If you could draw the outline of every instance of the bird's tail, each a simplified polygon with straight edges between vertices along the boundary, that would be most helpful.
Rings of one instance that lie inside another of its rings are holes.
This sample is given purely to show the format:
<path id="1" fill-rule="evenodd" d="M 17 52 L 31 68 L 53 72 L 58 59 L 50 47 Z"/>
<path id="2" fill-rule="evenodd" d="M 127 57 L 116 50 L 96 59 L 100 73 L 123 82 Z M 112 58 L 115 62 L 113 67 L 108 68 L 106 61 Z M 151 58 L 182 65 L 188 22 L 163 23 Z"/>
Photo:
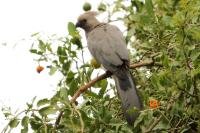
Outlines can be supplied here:
<path id="1" fill-rule="evenodd" d="M 114 73 L 113 78 L 114 78 L 117 90 L 122 103 L 122 109 L 124 113 L 125 118 L 126 118 L 128 123 L 132 126 L 135 120 L 139 114 L 138 112 L 134 112 L 134 108 L 136 108 L 140 110 L 143 108 L 143 105 L 140 98 L 137 94 L 136 87 L 133 79 L 131 73 L 127 70 L 119 72 L 118 70 L 118 73 Z"/>

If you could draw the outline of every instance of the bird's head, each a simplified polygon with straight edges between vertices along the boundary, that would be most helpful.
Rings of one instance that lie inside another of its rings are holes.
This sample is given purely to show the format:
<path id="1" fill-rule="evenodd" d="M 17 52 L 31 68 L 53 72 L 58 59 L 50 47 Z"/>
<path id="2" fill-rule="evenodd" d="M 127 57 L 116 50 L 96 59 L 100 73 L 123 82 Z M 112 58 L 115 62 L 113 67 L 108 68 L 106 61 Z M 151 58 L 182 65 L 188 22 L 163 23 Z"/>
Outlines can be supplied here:
<path id="1" fill-rule="evenodd" d="M 90 31 L 96 26 L 100 23 L 96 18 L 96 17 L 98 14 L 98 12 L 93 11 L 90 11 L 86 12 L 78 17 L 77 24 L 76 22 L 76 27 L 79 27 L 85 30 L 85 32 L 89 32 Z"/>

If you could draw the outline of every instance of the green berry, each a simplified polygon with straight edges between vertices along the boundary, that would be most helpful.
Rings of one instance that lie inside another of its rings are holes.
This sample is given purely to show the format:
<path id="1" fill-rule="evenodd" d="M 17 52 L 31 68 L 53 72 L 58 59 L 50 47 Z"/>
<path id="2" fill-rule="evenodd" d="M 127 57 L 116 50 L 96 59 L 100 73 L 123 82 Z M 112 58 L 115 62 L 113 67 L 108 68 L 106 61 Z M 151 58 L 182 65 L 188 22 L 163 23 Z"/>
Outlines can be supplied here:
<path id="1" fill-rule="evenodd" d="M 91 4 L 87 2 L 85 2 L 83 6 L 83 10 L 86 11 L 92 10 L 91 9 Z"/>
<path id="2" fill-rule="evenodd" d="M 98 7 L 98 10 L 101 11 L 106 11 L 106 5 L 102 3 L 100 3 Z"/>

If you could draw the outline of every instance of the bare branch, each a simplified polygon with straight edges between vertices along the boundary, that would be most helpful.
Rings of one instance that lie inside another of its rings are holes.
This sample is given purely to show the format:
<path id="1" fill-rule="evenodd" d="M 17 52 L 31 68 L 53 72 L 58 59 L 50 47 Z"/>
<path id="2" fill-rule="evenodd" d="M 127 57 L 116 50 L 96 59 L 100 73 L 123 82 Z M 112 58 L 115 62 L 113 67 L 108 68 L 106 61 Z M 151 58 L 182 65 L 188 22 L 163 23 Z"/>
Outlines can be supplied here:
<path id="1" fill-rule="evenodd" d="M 85 92 L 88 88 L 92 87 L 95 83 L 99 81 L 107 78 L 111 76 L 113 74 L 109 72 L 107 72 L 103 74 L 90 81 L 90 82 L 85 85 L 80 87 L 78 91 L 76 91 L 76 92 L 72 98 L 71 101 L 71 103 L 75 102 L 78 97 L 79 97 L 81 93 Z"/>

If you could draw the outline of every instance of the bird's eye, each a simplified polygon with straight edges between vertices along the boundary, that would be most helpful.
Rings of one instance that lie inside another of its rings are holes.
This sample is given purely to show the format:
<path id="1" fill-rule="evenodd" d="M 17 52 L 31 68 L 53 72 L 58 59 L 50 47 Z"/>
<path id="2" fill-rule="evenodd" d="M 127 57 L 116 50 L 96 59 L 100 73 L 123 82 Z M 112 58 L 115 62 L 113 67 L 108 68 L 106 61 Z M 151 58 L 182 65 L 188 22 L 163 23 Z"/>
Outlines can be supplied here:
<path id="1" fill-rule="evenodd" d="M 85 23 L 88 21 L 85 19 L 82 20 L 84 24 Z"/>

